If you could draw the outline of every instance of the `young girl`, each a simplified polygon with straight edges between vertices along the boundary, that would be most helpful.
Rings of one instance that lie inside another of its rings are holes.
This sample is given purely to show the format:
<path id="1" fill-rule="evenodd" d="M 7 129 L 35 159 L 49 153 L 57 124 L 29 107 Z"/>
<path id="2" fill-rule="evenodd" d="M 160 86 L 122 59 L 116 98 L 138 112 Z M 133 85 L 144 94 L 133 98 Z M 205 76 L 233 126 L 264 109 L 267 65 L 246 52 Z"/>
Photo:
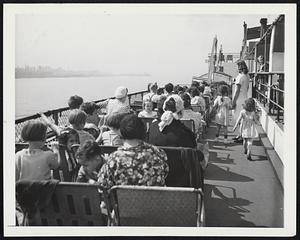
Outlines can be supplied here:
<path id="1" fill-rule="evenodd" d="M 85 144 L 78 149 L 76 156 L 81 166 L 79 170 L 76 182 L 83 182 L 90 183 L 92 184 L 97 182 L 98 176 L 97 178 L 98 173 L 104 162 L 102 155 L 101 149 L 97 143 L 92 141 L 86 141 Z"/>
<path id="2" fill-rule="evenodd" d="M 258 135 L 257 131 L 255 127 L 255 124 L 260 125 L 255 112 L 256 108 L 254 99 L 252 98 L 248 98 L 250 99 L 245 100 L 244 109 L 242 110 L 241 111 L 234 127 L 233 132 L 241 122 L 240 130 L 243 140 L 244 153 L 247 154 L 247 159 L 251 161 L 252 160 L 251 155 L 251 148 L 253 140 L 254 137 L 255 139 Z"/>
<path id="3" fill-rule="evenodd" d="M 96 142 L 105 145 L 119 146 L 123 145 L 123 141 L 120 136 L 121 136 L 119 128 L 120 128 L 120 123 L 123 118 L 128 114 L 126 113 L 115 113 L 107 116 L 105 125 L 107 126 L 101 128 L 101 132 L 99 136 L 96 140 Z M 107 127 L 109 128 L 108 131 L 104 131 L 104 128 Z"/>
<path id="4" fill-rule="evenodd" d="M 66 168 L 68 169 L 68 173 L 64 174 L 64 180 L 67 181 L 67 180 L 72 181 L 72 182 L 76 180 L 78 170 L 78 166 L 77 161 L 75 158 L 75 154 L 79 146 L 79 138 L 78 134 L 75 129 L 69 128 L 65 128 L 67 129 L 62 130 L 58 138 L 59 144 L 65 146 L 65 148 L 61 148 L 62 152 L 59 154 L 64 154 L 66 161 L 66 163 L 61 162 L 61 165 L 66 164 L 67 164 Z M 66 174 L 69 176 L 65 176 Z M 69 179 L 65 179 L 65 178 L 67 178 Z"/>
<path id="5" fill-rule="evenodd" d="M 157 117 L 157 113 L 155 111 L 151 111 L 153 110 L 153 106 L 152 102 L 147 100 L 143 104 L 143 108 L 144 110 L 139 113 L 138 116 L 138 117 L 145 118 L 155 118 Z"/>
<path id="6" fill-rule="evenodd" d="M 228 88 L 226 85 L 222 85 L 220 88 L 220 90 L 221 96 L 217 96 L 217 98 L 215 99 L 213 107 L 217 108 L 218 109 L 215 117 L 215 121 L 217 125 L 217 128 L 216 139 L 219 140 L 220 129 L 223 127 L 224 131 L 224 142 L 226 145 L 227 141 L 227 127 L 229 124 L 229 110 L 231 107 L 231 100 L 228 96 Z"/>
<path id="7" fill-rule="evenodd" d="M 53 152 L 48 150 L 44 151 L 43 149 L 45 146 L 47 126 L 40 121 L 34 120 L 36 121 L 29 121 L 23 128 L 21 132 L 21 137 L 24 141 L 29 143 L 28 149 L 24 149 L 16 153 L 15 159 L 16 169 L 16 181 L 21 180 L 51 180 L 51 170 L 57 169 L 60 164 L 60 160 L 58 147 L 58 143 L 54 142 L 51 147 Z"/>

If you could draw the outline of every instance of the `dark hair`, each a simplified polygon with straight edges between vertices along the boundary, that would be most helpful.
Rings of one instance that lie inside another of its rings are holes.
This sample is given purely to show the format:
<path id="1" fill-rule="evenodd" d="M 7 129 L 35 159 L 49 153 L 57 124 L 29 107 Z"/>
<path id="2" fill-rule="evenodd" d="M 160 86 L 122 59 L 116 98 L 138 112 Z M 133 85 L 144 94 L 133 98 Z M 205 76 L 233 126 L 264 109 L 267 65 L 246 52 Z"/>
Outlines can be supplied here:
<path id="1" fill-rule="evenodd" d="M 21 138 L 25 141 L 45 141 L 46 139 L 47 126 L 42 122 L 38 120 L 33 120 L 27 122 L 22 129 L 21 134 Z"/>
<path id="2" fill-rule="evenodd" d="M 116 129 L 120 129 L 120 125 L 121 121 L 125 116 L 129 114 L 130 113 L 111 113 L 113 114 L 109 114 L 106 119 L 105 124 L 106 125 L 109 127 L 115 128 Z"/>
<path id="3" fill-rule="evenodd" d="M 87 117 L 86 113 L 84 111 L 77 109 L 73 109 L 69 114 L 68 119 L 70 124 L 75 125 L 85 124 Z"/>
<path id="4" fill-rule="evenodd" d="M 184 90 L 182 86 L 178 85 L 177 84 L 174 88 L 174 93 L 177 94 L 180 92 L 183 92 Z"/>
<path id="5" fill-rule="evenodd" d="M 181 95 L 181 97 L 184 103 L 184 108 L 186 109 L 191 107 L 191 99 L 189 95 L 190 94 L 184 93 Z"/>
<path id="6" fill-rule="evenodd" d="M 190 93 L 192 97 L 199 96 L 200 94 L 200 93 L 197 87 L 191 87 L 190 89 Z"/>
<path id="7" fill-rule="evenodd" d="M 83 128 L 84 131 L 89 133 L 90 134 L 91 134 L 96 140 L 99 135 L 99 130 L 98 130 L 94 128 L 87 127 Z"/>
<path id="8" fill-rule="evenodd" d="M 220 91 L 219 89 L 221 95 L 223 96 L 227 96 L 229 91 L 229 90 L 227 85 L 221 85 L 220 87 Z"/>
<path id="9" fill-rule="evenodd" d="M 248 98 L 247 100 L 246 98 L 244 105 L 244 109 L 249 112 L 254 112 L 256 108 L 254 107 L 256 107 L 255 104 L 255 100 L 252 98 Z"/>
<path id="10" fill-rule="evenodd" d="M 170 111 L 174 113 L 176 112 L 176 103 L 174 99 L 175 98 L 170 97 L 168 101 L 165 101 L 165 109 L 163 110 L 168 111 Z"/>
<path id="11" fill-rule="evenodd" d="M 198 88 L 199 92 L 202 93 L 204 92 L 204 87 L 205 89 L 204 85 L 200 85 Z"/>
<path id="12" fill-rule="evenodd" d="M 120 130 L 121 134 L 124 139 L 137 139 L 144 140 L 146 136 L 146 130 L 144 124 L 140 118 L 134 114 L 129 114 L 123 118 L 120 124 Z"/>
<path id="13" fill-rule="evenodd" d="M 169 83 L 165 85 L 165 90 L 168 92 L 166 93 L 171 93 L 173 91 L 174 87 L 172 83 Z"/>
<path id="14" fill-rule="evenodd" d="M 68 101 L 68 104 L 70 109 L 78 109 L 83 102 L 83 98 L 77 95 L 73 95 L 75 96 L 71 96 Z"/>
<path id="15" fill-rule="evenodd" d="M 197 81 L 192 81 L 191 87 L 195 87 L 198 88 L 200 85 L 201 84 Z"/>
<path id="16" fill-rule="evenodd" d="M 237 63 L 239 70 L 240 70 L 245 74 L 249 73 L 248 72 L 248 68 L 245 62 L 246 61 L 241 60 L 237 62 Z"/>
<path id="17" fill-rule="evenodd" d="M 158 88 L 157 93 L 159 95 L 163 94 L 164 93 L 164 89 L 162 88 Z"/>
<path id="18" fill-rule="evenodd" d="M 78 143 L 79 143 L 79 136 L 77 132 L 77 131 L 72 128 L 66 128 L 61 131 L 59 136 L 58 137 L 58 141 L 60 144 L 67 145 L 67 142 L 69 138 L 71 135 L 75 135 L 77 139 Z"/>
<path id="19" fill-rule="evenodd" d="M 78 158 L 84 161 L 85 160 L 89 161 L 89 160 L 95 156 L 103 154 L 102 153 L 101 147 L 94 141 L 88 140 L 81 146 L 80 146 L 76 153 L 76 158 Z"/>
<path id="20" fill-rule="evenodd" d="M 91 115 L 95 112 L 95 109 L 96 111 L 99 107 L 96 103 L 92 102 L 85 102 L 87 103 L 83 103 L 80 107 L 80 110 L 84 111 L 86 114 Z"/>

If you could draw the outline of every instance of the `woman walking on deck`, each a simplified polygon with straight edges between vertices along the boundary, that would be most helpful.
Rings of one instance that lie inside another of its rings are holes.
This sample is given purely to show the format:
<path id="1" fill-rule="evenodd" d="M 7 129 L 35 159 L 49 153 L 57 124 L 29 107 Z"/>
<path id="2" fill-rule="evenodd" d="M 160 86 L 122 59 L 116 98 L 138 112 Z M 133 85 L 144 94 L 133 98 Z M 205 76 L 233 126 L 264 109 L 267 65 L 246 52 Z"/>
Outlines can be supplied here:
<path id="1" fill-rule="evenodd" d="M 245 101 L 248 97 L 249 80 L 248 69 L 246 63 L 242 60 L 238 62 L 237 62 L 239 74 L 238 75 L 235 82 L 235 91 L 234 96 L 232 101 L 233 117 L 233 122 L 236 123 L 240 113 L 243 108 L 243 105 Z M 242 142 L 242 137 L 240 132 L 235 138 L 232 139 L 236 141 L 237 142 Z"/>

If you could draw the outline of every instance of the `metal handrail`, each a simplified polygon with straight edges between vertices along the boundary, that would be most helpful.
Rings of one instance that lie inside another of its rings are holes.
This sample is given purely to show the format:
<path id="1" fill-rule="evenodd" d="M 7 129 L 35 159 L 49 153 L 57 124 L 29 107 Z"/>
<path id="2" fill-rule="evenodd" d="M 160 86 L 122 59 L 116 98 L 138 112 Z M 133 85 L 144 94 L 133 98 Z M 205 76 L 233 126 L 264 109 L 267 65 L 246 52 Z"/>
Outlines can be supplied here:
<path id="1" fill-rule="evenodd" d="M 15 120 L 15 124 L 17 124 L 26 121 L 38 118 L 41 116 L 39 114 L 35 114 L 25 117 L 19 118 Z M 69 110 L 69 107 L 65 107 L 61 108 L 50 110 L 43 113 L 47 116 L 52 115 L 56 113 L 58 113 Z M 129 99 L 133 96 L 135 95 L 147 93 L 148 91 L 146 90 L 144 91 L 136 92 L 128 94 Z M 113 99 L 116 97 L 112 97 L 110 98 L 102 99 L 94 101 L 96 103 L 98 103 L 104 101 L 108 99 Z"/>
<path id="2" fill-rule="evenodd" d="M 51 117 L 56 125 L 65 125 L 68 123 L 67 118 L 67 112 L 70 110 L 69 107 L 62 107 L 64 108 L 53 109 L 55 110 L 50 110 L 44 113 L 46 116 Z M 18 142 L 20 141 L 20 135 L 23 124 L 29 120 L 38 119 L 41 117 L 39 114 L 34 114 L 32 115 L 20 118 L 15 120 L 15 141 Z M 147 90 L 144 91 L 136 92 L 128 94 L 129 102 L 130 106 L 132 105 L 131 103 L 134 98 L 140 98 L 142 99 L 145 93 L 149 93 L 148 92 Z M 48 127 L 48 135 L 51 136 L 53 135 L 51 130 Z M 108 99 L 102 99 L 94 101 L 96 103 L 101 102 L 106 100 Z M 110 97 L 112 98 L 107 98 L 110 99 L 114 99 L 114 97 Z"/>

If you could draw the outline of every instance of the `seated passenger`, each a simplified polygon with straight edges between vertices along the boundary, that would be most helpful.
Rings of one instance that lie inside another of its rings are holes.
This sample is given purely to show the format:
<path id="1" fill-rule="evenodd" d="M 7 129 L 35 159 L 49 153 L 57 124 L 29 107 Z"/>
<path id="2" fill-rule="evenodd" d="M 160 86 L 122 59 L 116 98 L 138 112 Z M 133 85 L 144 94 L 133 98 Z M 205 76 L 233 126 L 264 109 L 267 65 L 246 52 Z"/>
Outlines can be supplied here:
<path id="1" fill-rule="evenodd" d="M 96 103 L 92 102 L 85 102 L 87 103 L 83 103 L 80 107 L 80 110 L 84 111 L 87 115 L 86 123 L 92 123 L 96 126 L 98 126 L 100 119 L 98 115 L 98 111 L 99 107 Z"/>
<path id="2" fill-rule="evenodd" d="M 120 126 L 120 131 L 124 140 L 123 146 L 118 148 L 118 150 L 109 155 L 107 162 L 103 165 L 100 171 L 98 181 L 100 185 L 106 188 L 110 188 L 115 185 L 133 185 L 156 186 L 165 186 L 165 179 L 169 171 L 169 168 L 167 164 L 167 156 L 165 152 L 157 147 L 146 143 L 143 140 L 146 134 L 145 128 L 142 120 L 133 114 L 129 114 L 122 119 Z"/>
<path id="3" fill-rule="evenodd" d="M 205 101 L 202 95 L 200 97 L 200 91 L 195 87 L 191 87 L 190 91 L 191 97 L 191 104 L 194 105 L 200 105 L 201 109 L 201 112 L 204 112 L 206 107 Z M 200 85 L 199 89 L 204 90 Z"/>
<path id="4" fill-rule="evenodd" d="M 169 83 L 165 85 L 165 89 L 166 93 L 165 96 L 168 97 L 174 94 L 173 89 L 174 91 L 174 87 L 172 83 Z"/>
<path id="5" fill-rule="evenodd" d="M 190 96 L 186 93 L 184 93 L 181 97 L 184 103 L 184 108 L 182 111 L 182 118 L 180 119 L 185 119 L 189 120 L 189 119 L 193 120 L 195 125 L 195 130 L 197 134 L 200 130 L 202 125 L 202 117 L 201 113 L 197 112 L 194 112 L 191 107 L 191 100 Z"/>
<path id="6" fill-rule="evenodd" d="M 192 148 L 196 147 L 196 137 L 193 132 L 189 129 L 182 123 L 180 121 L 181 115 L 184 108 L 183 102 L 179 95 L 173 95 L 168 97 L 164 103 L 163 108 L 164 112 L 161 117 L 160 121 L 153 122 L 150 126 L 149 133 L 149 142 L 157 146 L 170 146 L 192 147 Z"/>
<path id="7" fill-rule="evenodd" d="M 71 124 L 64 127 L 58 126 L 50 121 L 45 114 L 41 113 L 39 113 L 43 121 L 48 126 L 59 136 L 64 129 L 67 128 L 72 128 L 77 131 L 80 140 L 80 144 L 82 144 L 87 140 L 95 140 L 94 136 L 89 133 L 88 132 L 83 130 L 86 124 L 86 120 L 87 116 L 86 113 L 79 109 L 75 109 L 71 110 L 68 116 L 69 124 Z"/>
<path id="8" fill-rule="evenodd" d="M 75 109 L 79 109 L 81 105 L 82 103 L 83 105 L 83 98 L 77 95 L 73 95 L 75 96 L 71 96 L 68 101 L 68 103 L 70 110 Z"/>
<path id="9" fill-rule="evenodd" d="M 89 133 L 96 139 L 97 139 L 100 133 L 100 130 L 99 129 L 95 124 L 91 123 L 86 123 L 83 130 Z"/>
<path id="10" fill-rule="evenodd" d="M 83 145 L 85 141 L 90 140 L 95 141 L 95 138 L 89 133 L 83 130 L 86 123 L 86 121 L 87 115 L 82 111 L 78 109 L 75 109 L 71 111 L 68 118 L 69 122 L 74 130 L 76 130 L 79 136 L 80 143 L 81 147 Z"/>
<path id="11" fill-rule="evenodd" d="M 81 166 L 79 170 L 76 182 L 95 183 L 96 183 L 98 178 L 97 176 L 100 169 L 104 162 L 104 160 L 102 156 L 101 149 L 97 143 L 92 141 L 86 141 L 83 146 L 80 147 L 77 152 L 76 155 L 78 162 Z"/>
<path id="12" fill-rule="evenodd" d="M 158 101 L 160 97 L 157 93 L 158 87 L 157 83 L 155 82 L 154 84 L 150 83 L 148 86 L 148 91 L 150 91 L 149 93 L 143 96 L 143 102 L 149 101 L 153 103 L 154 107 L 155 108 Z"/>
<path id="13" fill-rule="evenodd" d="M 147 100 L 148 101 L 143 102 L 143 108 L 144 110 L 139 113 L 138 116 L 138 117 L 145 118 L 155 118 L 157 117 L 157 113 L 154 111 L 153 110 L 153 105 L 151 101 Z"/>
<path id="14" fill-rule="evenodd" d="M 115 92 L 115 99 L 108 99 L 102 102 L 96 104 L 101 108 L 106 108 L 106 115 L 108 115 L 114 113 L 126 113 L 130 112 L 130 108 L 129 101 L 127 94 L 128 94 L 128 89 L 124 87 L 118 87 Z"/>
<path id="15" fill-rule="evenodd" d="M 36 121 L 30 121 L 26 123 L 21 132 L 21 137 L 23 141 L 28 142 L 29 146 L 28 149 L 24 149 L 16 153 L 15 158 L 16 181 L 21 180 L 51 180 L 51 170 L 57 169 L 60 164 L 60 160 L 58 146 L 57 142 L 52 143 L 52 151 L 48 150 L 43 150 L 45 147 L 46 136 L 47 126 L 40 121 L 34 120 Z"/>
<path id="16" fill-rule="evenodd" d="M 102 126 L 101 131 L 101 132 L 99 136 L 96 141 L 96 142 L 101 144 L 104 145 L 119 146 L 123 145 L 123 141 L 120 136 L 121 136 L 120 131 L 120 124 L 121 120 L 129 113 L 115 113 L 107 116 L 106 122 L 106 126 L 110 129 L 108 131 L 104 131 L 104 129 Z"/>

